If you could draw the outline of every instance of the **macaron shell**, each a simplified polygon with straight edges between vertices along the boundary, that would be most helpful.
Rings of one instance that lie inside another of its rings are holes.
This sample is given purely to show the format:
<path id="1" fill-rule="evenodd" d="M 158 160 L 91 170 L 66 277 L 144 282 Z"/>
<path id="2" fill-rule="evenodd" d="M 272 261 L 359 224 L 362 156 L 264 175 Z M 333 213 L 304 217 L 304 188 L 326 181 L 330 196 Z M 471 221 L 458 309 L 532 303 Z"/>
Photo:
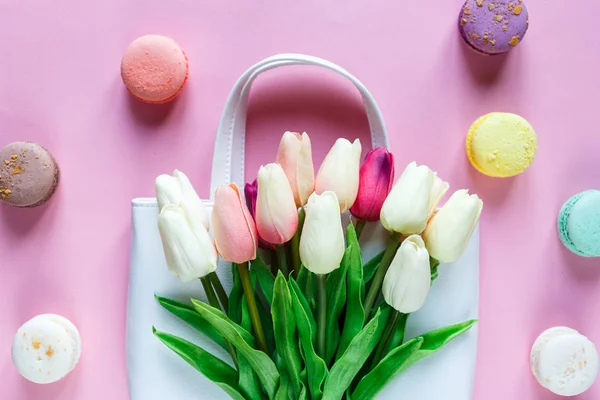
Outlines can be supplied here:
<path id="1" fill-rule="evenodd" d="M 537 137 L 531 125 L 523 118 L 515 114 L 495 112 L 482 116 L 472 125 L 467 135 L 466 144 L 467 155 L 472 165 L 479 171 L 486 175 L 494 177 L 512 177 L 525 171 L 534 160 L 537 150 Z"/>
<path id="2" fill-rule="evenodd" d="M 50 153 L 40 145 L 32 142 L 13 142 L 0 150 L 0 201 L 19 207 L 34 207 L 45 203 L 54 193 L 59 183 L 60 175 L 58 165 Z"/>
<path id="3" fill-rule="evenodd" d="M 539 354 L 538 364 L 538 380 L 540 384 L 554 393 L 564 396 L 574 396 L 585 392 L 594 382 L 598 374 L 599 362 L 597 352 L 594 345 L 584 336 L 578 333 L 564 333 L 553 337 L 544 344 Z"/>
<path id="4" fill-rule="evenodd" d="M 543 332 L 536 340 L 533 345 L 531 350 L 530 357 L 531 368 L 534 375 L 539 382 L 542 379 L 539 372 L 539 360 L 540 354 L 546 344 L 553 339 L 562 335 L 579 334 L 579 332 L 571 328 L 560 326 L 550 328 Z"/>
<path id="5" fill-rule="evenodd" d="M 172 100 L 179 94 L 185 85 L 188 75 L 188 62 L 185 52 L 173 39 L 159 35 L 145 35 L 132 42 L 127 49 L 121 63 L 121 74 L 124 82 L 130 93 L 140 100 L 151 103 L 164 103 Z"/>
<path id="6" fill-rule="evenodd" d="M 15 336 L 12 347 L 12 357 L 14 365 L 23 377 L 35 383 L 44 384 L 55 382 L 65 377 L 75 366 L 80 358 L 81 350 L 81 342 L 78 331 L 74 325 L 64 318 L 53 314 L 45 314 L 34 317 L 20 327 Z"/>
<path id="7" fill-rule="evenodd" d="M 600 257 L 600 191 L 594 190 L 589 190 L 571 197 L 563 206 L 559 214 L 558 223 L 559 236 L 564 245 L 573 252 L 584 257 Z"/>
<path id="8" fill-rule="evenodd" d="M 527 32 L 529 21 L 528 10 L 522 0 L 467 0 L 463 6 L 459 15 L 459 28 L 462 36 L 466 43 L 479 52 L 492 55 L 509 51 L 521 42 Z"/>

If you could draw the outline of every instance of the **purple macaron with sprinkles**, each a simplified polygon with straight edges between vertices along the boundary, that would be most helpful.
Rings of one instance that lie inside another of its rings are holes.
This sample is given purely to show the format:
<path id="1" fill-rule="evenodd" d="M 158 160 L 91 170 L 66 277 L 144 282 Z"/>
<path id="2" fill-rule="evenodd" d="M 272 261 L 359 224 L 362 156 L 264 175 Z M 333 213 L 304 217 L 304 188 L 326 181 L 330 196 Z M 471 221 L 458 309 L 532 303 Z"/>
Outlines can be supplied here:
<path id="1" fill-rule="evenodd" d="M 494 55 L 506 52 L 517 46 L 523 39 L 527 31 L 529 23 L 528 9 L 522 0 L 467 0 L 461 10 L 459 17 L 459 27 L 461 34 L 467 45 L 477 52 L 484 55 Z"/>

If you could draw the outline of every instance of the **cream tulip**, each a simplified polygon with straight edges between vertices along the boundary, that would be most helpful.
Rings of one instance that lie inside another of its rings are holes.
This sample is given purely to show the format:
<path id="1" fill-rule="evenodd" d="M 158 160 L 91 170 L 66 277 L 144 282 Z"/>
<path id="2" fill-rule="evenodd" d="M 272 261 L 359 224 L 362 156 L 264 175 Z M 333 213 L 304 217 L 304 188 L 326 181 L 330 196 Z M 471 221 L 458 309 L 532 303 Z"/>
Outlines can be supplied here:
<path id="1" fill-rule="evenodd" d="M 476 195 L 469 195 L 468 191 L 463 189 L 457 191 L 450 197 L 446 203 L 431 219 L 423 235 L 426 246 L 431 256 L 443 263 L 448 263 L 453 262 L 459 259 L 467 245 L 479 219 L 483 206 L 482 200 Z"/>
<path id="2" fill-rule="evenodd" d="M 359 181 L 360 157 L 362 149 L 359 138 L 352 143 L 346 139 L 339 138 L 330 150 L 322 164 L 317 174 L 315 186 L 315 192 L 321 194 L 327 191 L 334 191 L 339 201 L 340 209 L 342 213 L 347 211 L 351 208 L 355 201 L 358 193 Z"/>
<path id="3" fill-rule="evenodd" d="M 305 205 L 310 195 L 314 192 L 315 182 L 311 143 L 309 136 L 305 133 L 301 134 L 293 132 L 285 132 L 281 140 L 277 154 L 276 162 L 281 165 L 287 177 L 293 192 L 297 208 Z"/>
<path id="4" fill-rule="evenodd" d="M 155 183 L 155 188 L 157 201 L 160 211 L 166 204 L 176 205 L 180 205 L 191 218 L 200 220 L 207 231 L 210 225 L 209 221 L 209 217 L 205 207 L 188 178 L 182 171 L 175 170 L 172 175 L 168 175 L 164 174 L 157 177 Z"/>
<path id="5" fill-rule="evenodd" d="M 279 164 L 273 163 L 261 167 L 257 175 L 258 189 L 255 218 L 259 235 L 268 242 L 274 244 L 283 244 L 290 240 L 296 232 L 298 224 L 298 211 L 296 207 L 292 190 L 285 174 L 282 168 Z"/>
<path id="6" fill-rule="evenodd" d="M 306 216 L 299 245 L 300 257 L 303 265 L 310 271 L 319 275 L 328 274 L 339 267 L 345 251 L 344 236 L 338 199 L 335 193 L 331 191 L 326 191 L 319 195 L 315 193 L 310 196 L 306 209 Z"/>
<path id="7" fill-rule="evenodd" d="M 411 313 L 420 309 L 424 304 L 430 289 L 431 274 L 430 267 L 429 255 L 421 237 L 417 235 L 412 235 L 403 241 L 394 258 L 385 276 L 383 283 L 382 290 L 385 301 L 398 311 L 402 313 Z"/>
<path id="8" fill-rule="evenodd" d="M 418 166 L 414 161 L 408 165 L 399 179 L 390 192 L 383 205 L 380 216 L 383 226 L 388 230 L 406 235 L 419 234 L 425 230 L 431 211 L 435 209 L 438 203 L 447 190 L 447 183 L 443 182 L 430 168 L 424 165 Z"/>
<path id="9" fill-rule="evenodd" d="M 184 282 L 203 277 L 215 271 L 217 267 L 217 252 L 214 244 L 204 225 L 198 220 L 187 214 L 183 207 L 170 204 L 166 204 L 161 210 L 158 219 L 158 226 L 167 264 L 170 270 Z"/>

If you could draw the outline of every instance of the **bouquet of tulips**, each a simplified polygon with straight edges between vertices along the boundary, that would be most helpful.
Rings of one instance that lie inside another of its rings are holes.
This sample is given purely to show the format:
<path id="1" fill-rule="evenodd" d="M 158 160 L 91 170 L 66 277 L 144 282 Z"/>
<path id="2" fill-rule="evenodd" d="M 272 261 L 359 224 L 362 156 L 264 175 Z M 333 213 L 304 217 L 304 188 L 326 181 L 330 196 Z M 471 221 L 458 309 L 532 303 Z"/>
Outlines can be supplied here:
<path id="1" fill-rule="evenodd" d="M 160 305 L 227 350 L 231 359 L 225 361 L 186 340 L 155 329 L 154 333 L 164 344 L 235 399 L 344 399 L 360 400 L 371 399 L 392 379 L 413 364 L 468 330 L 477 321 L 469 321 L 435 330 L 405 342 L 404 333 L 408 316 L 421 308 L 436 277 L 439 264 L 457 261 L 464 250 L 480 216 L 483 202 L 463 189 L 455 192 L 440 209 L 438 205 L 450 186 L 426 166 L 410 162 L 394 186 L 394 158 L 384 147 L 371 150 L 360 166 L 361 143 L 339 138 L 329 152 L 315 177 L 309 135 L 286 132 L 281 141 L 275 163 L 261 167 L 256 180 L 242 191 L 235 183 L 217 188 L 211 219 L 186 176 L 177 170 L 172 176 L 162 175 L 156 179 L 156 193 L 160 211 L 158 223 L 168 267 L 184 281 L 201 279 L 208 303 L 194 299 L 188 304 L 157 296 Z M 366 223 L 380 224 L 389 232 L 385 250 L 363 263 L 360 241 Z M 228 294 L 216 274 L 219 258 L 232 263 L 233 287 Z M 344 231 L 343 216 L 349 211 L 352 219 Z"/>

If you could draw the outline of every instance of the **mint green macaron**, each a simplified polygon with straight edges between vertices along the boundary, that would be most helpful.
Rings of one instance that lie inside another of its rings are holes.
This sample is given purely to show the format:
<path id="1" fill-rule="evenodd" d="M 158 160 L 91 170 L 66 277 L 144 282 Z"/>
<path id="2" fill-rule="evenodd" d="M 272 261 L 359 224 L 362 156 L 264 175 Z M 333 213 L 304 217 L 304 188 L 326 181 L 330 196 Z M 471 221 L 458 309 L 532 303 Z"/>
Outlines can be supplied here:
<path id="1" fill-rule="evenodd" d="M 559 236 L 564 245 L 575 254 L 586 257 L 600 257 L 600 191 L 596 190 L 588 190 L 571 197 L 562 207 L 559 213 L 558 220 L 558 228 Z"/>

